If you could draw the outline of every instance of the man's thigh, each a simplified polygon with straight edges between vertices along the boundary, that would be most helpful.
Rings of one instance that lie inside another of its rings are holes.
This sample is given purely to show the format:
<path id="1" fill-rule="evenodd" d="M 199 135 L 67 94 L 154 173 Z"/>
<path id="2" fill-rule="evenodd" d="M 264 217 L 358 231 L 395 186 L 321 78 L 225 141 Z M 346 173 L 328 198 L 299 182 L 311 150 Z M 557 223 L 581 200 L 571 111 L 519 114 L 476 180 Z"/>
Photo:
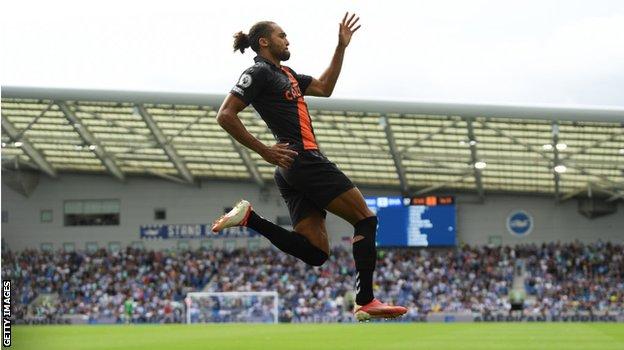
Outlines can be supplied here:
<path id="1" fill-rule="evenodd" d="M 289 184 L 284 178 L 280 172 L 276 170 L 274 175 L 274 179 L 282 197 L 287 205 L 292 223 L 295 228 L 298 224 L 298 223 L 308 216 L 318 214 L 324 219 L 326 216 L 326 211 L 318 206 L 302 192 Z"/>
<path id="2" fill-rule="evenodd" d="M 357 187 L 355 187 L 343 193 L 330 202 L 326 208 L 330 212 L 344 219 L 353 225 L 358 222 L 368 217 L 374 216 L 374 214 L 367 206 L 364 198 L 360 191 Z"/>

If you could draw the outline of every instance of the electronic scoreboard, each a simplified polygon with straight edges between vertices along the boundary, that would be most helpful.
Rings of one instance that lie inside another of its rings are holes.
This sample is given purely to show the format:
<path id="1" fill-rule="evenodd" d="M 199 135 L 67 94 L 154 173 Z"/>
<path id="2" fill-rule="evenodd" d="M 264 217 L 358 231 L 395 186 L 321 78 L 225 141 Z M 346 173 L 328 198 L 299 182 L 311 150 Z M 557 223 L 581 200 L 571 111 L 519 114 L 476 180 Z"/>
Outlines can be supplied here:
<path id="1" fill-rule="evenodd" d="M 456 245 L 456 213 L 455 202 L 453 196 L 397 197 L 365 197 L 367 206 L 378 215 L 377 247 L 413 247 L 452 246 Z"/>

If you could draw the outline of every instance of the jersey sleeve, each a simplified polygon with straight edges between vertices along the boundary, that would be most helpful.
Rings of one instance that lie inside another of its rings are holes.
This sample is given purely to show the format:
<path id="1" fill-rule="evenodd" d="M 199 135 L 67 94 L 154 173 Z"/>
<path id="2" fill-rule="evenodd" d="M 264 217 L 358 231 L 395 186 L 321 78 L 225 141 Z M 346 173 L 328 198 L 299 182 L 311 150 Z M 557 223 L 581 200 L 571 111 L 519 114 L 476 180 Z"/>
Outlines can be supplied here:
<path id="1" fill-rule="evenodd" d="M 247 104 L 251 104 L 254 100 L 261 92 L 266 85 L 267 75 L 262 66 L 254 65 L 243 72 L 235 86 L 231 89 L 230 93 L 240 98 Z"/>
<path id="2" fill-rule="evenodd" d="M 311 83 L 313 78 L 310 76 L 301 74 L 297 74 L 293 69 L 289 67 L 290 70 L 297 81 L 300 89 L 303 95 L 305 92 Z"/>

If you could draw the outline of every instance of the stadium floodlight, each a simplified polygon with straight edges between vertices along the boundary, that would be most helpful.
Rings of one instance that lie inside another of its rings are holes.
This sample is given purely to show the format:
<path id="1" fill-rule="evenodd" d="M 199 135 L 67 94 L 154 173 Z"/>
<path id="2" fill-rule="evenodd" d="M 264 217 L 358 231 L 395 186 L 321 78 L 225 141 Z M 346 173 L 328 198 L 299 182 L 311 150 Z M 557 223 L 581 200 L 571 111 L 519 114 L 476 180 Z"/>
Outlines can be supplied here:
<path id="1" fill-rule="evenodd" d="M 279 297 L 277 291 L 259 291 L 257 292 L 194 292 L 188 293 L 185 299 L 186 311 L 186 320 L 187 324 L 196 323 L 211 323 L 215 322 L 220 323 L 230 322 L 271 323 L 278 323 L 279 311 Z"/>
<path id="2" fill-rule="evenodd" d="M 557 150 L 562 151 L 566 149 L 567 148 L 567 144 L 563 143 L 557 143 L 556 146 Z"/>
<path id="3" fill-rule="evenodd" d="M 561 164 L 558 165 L 554 167 L 554 171 L 558 173 L 563 173 L 567 171 L 567 167 L 565 165 Z"/>
<path id="4" fill-rule="evenodd" d="M 622 149 L 619 149 L 619 154 L 624 154 L 624 148 L 620 148 Z"/>
<path id="5" fill-rule="evenodd" d="M 475 140 L 470 140 L 469 143 L 470 146 L 473 146 L 477 144 L 477 141 Z"/>
<path id="6" fill-rule="evenodd" d="M 553 146 L 550 144 L 544 144 L 542 147 L 543 149 L 548 151 L 553 149 Z"/>
<path id="7" fill-rule="evenodd" d="M 483 161 L 479 161 L 475 163 L 474 166 L 476 169 L 480 169 L 480 170 L 485 168 L 487 165 L 487 163 Z"/>
<path id="8" fill-rule="evenodd" d="M 14 146 L 16 147 L 20 147 L 24 144 L 20 141 L 16 141 L 15 143 L 14 141 Z"/>

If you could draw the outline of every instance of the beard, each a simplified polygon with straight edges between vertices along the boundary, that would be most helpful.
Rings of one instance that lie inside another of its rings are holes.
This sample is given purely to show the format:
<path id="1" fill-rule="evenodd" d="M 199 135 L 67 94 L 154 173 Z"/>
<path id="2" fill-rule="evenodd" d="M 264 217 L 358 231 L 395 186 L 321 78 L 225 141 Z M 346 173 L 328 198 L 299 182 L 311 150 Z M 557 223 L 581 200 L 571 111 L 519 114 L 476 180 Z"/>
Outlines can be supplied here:
<path id="1" fill-rule="evenodd" d="M 280 52 L 277 56 L 277 58 L 281 61 L 287 61 L 290 57 L 290 53 L 286 48 L 284 51 Z"/>

